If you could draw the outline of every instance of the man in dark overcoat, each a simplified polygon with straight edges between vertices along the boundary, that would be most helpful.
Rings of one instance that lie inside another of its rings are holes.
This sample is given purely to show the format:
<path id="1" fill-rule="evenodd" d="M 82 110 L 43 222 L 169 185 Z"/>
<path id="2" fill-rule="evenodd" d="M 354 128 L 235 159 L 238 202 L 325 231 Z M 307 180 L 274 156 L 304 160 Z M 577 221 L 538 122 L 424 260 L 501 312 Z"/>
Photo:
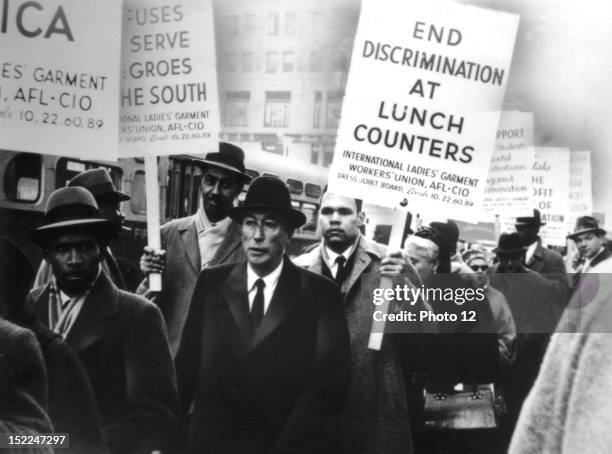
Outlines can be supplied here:
<path id="1" fill-rule="evenodd" d="M 144 298 L 119 290 L 101 269 L 106 243 L 114 230 L 108 220 L 101 218 L 92 194 L 80 186 L 57 189 L 49 198 L 46 209 L 44 225 L 32 232 L 32 240 L 43 248 L 45 258 L 53 269 L 53 279 L 44 286 L 32 290 L 26 304 L 43 324 L 61 336 L 75 352 L 83 365 L 91 382 L 100 413 L 104 439 L 111 453 L 148 453 L 159 448 L 174 433 L 178 406 L 175 375 L 162 317 L 158 308 Z"/>
<path id="2" fill-rule="evenodd" d="M 337 287 L 330 280 L 294 266 L 285 254 L 285 249 L 294 229 L 306 223 L 305 215 L 291 207 L 289 191 L 283 182 L 276 178 L 264 176 L 254 180 L 249 189 L 243 206 L 230 210 L 229 215 L 241 224 L 242 246 L 247 260 L 204 269 L 198 278 L 177 359 L 177 369 L 182 410 L 190 416 L 186 453 L 271 453 L 336 453 L 339 445 L 339 418 L 346 401 L 349 376 L 349 336 Z"/>

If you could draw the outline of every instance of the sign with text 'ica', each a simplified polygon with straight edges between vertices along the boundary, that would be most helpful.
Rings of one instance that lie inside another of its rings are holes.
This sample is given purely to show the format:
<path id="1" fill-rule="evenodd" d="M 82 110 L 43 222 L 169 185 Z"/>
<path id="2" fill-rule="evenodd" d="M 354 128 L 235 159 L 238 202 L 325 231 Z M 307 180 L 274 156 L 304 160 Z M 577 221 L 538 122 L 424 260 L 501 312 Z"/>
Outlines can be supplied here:
<path id="1" fill-rule="evenodd" d="M 220 124 L 218 102 L 212 0 L 181 0 L 163 3 L 152 3 L 147 0 L 125 0 L 123 22 L 123 47 L 121 81 L 120 157 L 151 155 L 189 154 L 210 152 L 217 149 Z"/>
<path id="2" fill-rule="evenodd" d="M 119 99 L 121 0 L 31 0 L 1 0 L 0 16 L 0 148 L 89 159 L 115 160 L 117 156 Z"/>
<path id="3" fill-rule="evenodd" d="M 368 202 L 418 212 L 444 211 L 446 217 L 471 221 L 479 219 L 490 159 L 494 148 L 499 117 L 508 77 L 518 23 L 518 16 L 445 1 L 363 0 L 355 41 L 329 183 L 331 191 L 362 198 Z"/>

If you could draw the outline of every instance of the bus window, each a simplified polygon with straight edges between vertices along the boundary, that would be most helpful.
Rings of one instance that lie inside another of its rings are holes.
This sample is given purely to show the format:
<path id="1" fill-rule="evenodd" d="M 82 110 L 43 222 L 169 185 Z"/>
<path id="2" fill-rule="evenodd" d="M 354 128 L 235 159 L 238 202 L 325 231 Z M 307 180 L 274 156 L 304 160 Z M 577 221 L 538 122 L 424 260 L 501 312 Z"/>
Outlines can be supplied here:
<path id="1" fill-rule="evenodd" d="M 301 207 L 301 211 L 305 214 L 307 219 L 306 222 L 302 228 L 303 232 L 315 233 L 317 229 L 317 221 L 318 207 L 316 204 L 306 203 L 302 203 Z"/>
<path id="2" fill-rule="evenodd" d="M 290 193 L 295 194 L 301 194 L 303 191 L 303 184 L 301 181 L 293 179 L 287 179 L 286 183 L 289 189 Z"/>
<path id="3" fill-rule="evenodd" d="M 193 166 L 186 163 L 184 170 L 182 185 L 182 200 L 181 213 L 178 215 L 181 217 L 187 216 L 191 214 L 191 208 L 192 180 L 192 172 Z"/>
<path id="4" fill-rule="evenodd" d="M 4 178 L 4 191 L 6 196 L 9 200 L 17 202 L 34 203 L 39 199 L 41 191 L 42 173 L 42 155 L 26 153 L 21 153 L 13 157 L 6 167 Z"/>
<path id="5" fill-rule="evenodd" d="M 194 172 L 191 198 L 192 208 L 192 212 L 195 212 L 199 206 L 199 199 L 201 182 L 203 174 L 202 170 L 199 166 L 194 166 L 193 171 Z"/>
<path id="6" fill-rule="evenodd" d="M 72 178 L 83 171 L 98 168 L 103 168 L 108 171 L 115 186 L 118 190 L 122 190 L 122 170 L 117 167 L 105 165 L 93 162 L 83 161 L 65 158 L 61 158 L 57 160 L 56 171 L 55 189 L 65 187 Z"/>
<path id="7" fill-rule="evenodd" d="M 278 175 L 273 174 L 269 173 L 263 173 L 263 176 L 267 176 L 279 179 Z"/>
<path id="8" fill-rule="evenodd" d="M 134 174 L 131 184 L 131 198 L 130 202 L 131 206 L 131 211 L 135 214 L 146 214 L 146 207 L 145 184 L 145 173 L 141 170 L 137 170 Z"/>
<path id="9" fill-rule="evenodd" d="M 309 183 L 307 183 L 305 187 L 305 192 L 307 196 L 319 199 L 322 193 L 321 186 L 315 184 Z"/>

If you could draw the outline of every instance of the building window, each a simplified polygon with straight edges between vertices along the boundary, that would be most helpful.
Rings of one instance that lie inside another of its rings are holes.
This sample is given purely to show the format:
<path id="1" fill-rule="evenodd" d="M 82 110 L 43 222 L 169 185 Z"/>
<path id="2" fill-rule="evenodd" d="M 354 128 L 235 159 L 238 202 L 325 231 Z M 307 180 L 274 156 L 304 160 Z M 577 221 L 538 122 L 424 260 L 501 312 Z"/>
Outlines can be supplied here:
<path id="1" fill-rule="evenodd" d="M 269 73 L 274 73 L 277 71 L 278 63 L 278 53 L 276 52 L 267 52 L 266 57 L 266 72 Z"/>
<path id="2" fill-rule="evenodd" d="M 269 127 L 289 127 L 289 122 L 291 98 L 291 92 L 281 91 L 272 91 L 270 92 L 266 92 L 266 97 L 264 121 L 264 126 Z"/>
<path id="3" fill-rule="evenodd" d="M 294 53 L 289 51 L 287 52 L 283 52 L 283 63 L 282 61 L 283 72 L 292 72 L 294 69 Z"/>
<path id="4" fill-rule="evenodd" d="M 347 56 L 343 53 L 338 51 L 334 51 L 331 55 L 331 70 L 335 72 L 344 72 L 348 71 L 348 60 Z"/>
<path id="5" fill-rule="evenodd" d="M 310 56 L 310 71 L 313 72 L 317 72 L 321 71 L 322 65 L 322 57 L 321 52 L 317 51 L 311 51 Z"/>
<path id="6" fill-rule="evenodd" d="M 276 13 L 270 13 L 268 16 L 268 35 L 277 35 L 278 33 L 279 25 L 279 21 L 278 14 Z"/>
<path id="7" fill-rule="evenodd" d="M 242 67 L 242 72 L 247 73 L 249 73 L 253 71 L 253 64 L 254 60 L 253 53 L 251 52 L 243 52 L 241 57 Z"/>
<path id="8" fill-rule="evenodd" d="M 243 17 L 243 30 L 245 35 L 252 35 L 255 29 L 255 15 L 253 14 L 245 14 Z"/>
<path id="9" fill-rule="evenodd" d="M 311 144 L 311 157 L 310 161 L 312 165 L 313 164 L 318 165 L 319 161 L 319 151 L 320 145 L 318 144 Z"/>
<path id="10" fill-rule="evenodd" d="M 224 126 L 248 126 L 248 110 L 250 99 L 250 91 L 231 91 L 226 93 L 225 100 L 225 107 Z"/>
<path id="11" fill-rule="evenodd" d="M 228 36 L 237 36 L 238 32 L 238 16 L 236 15 L 228 15 L 227 20 L 227 32 Z"/>
<path id="12" fill-rule="evenodd" d="M 322 101 L 322 93 L 316 90 L 314 99 L 313 122 L 313 128 L 320 128 L 321 126 Z"/>
<path id="13" fill-rule="evenodd" d="M 286 13 L 285 18 L 285 33 L 288 35 L 294 35 L 296 30 L 296 14 L 294 13 Z"/>
<path id="14" fill-rule="evenodd" d="M 335 91 L 333 92 L 327 92 L 327 98 L 326 121 L 326 128 L 337 128 L 339 124 L 341 113 L 343 94 L 342 92 Z"/>
<path id="15" fill-rule="evenodd" d="M 322 163 L 324 167 L 330 167 L 331 164 L 333 160 L 334 146 L 335 145 L 329 144 L 325 144 L 323 150 L 323 161 Z"/>
<path id="16" fill-rule="evenodd" d="M 230 52 L 226 53 L 225 63 L 225 67 L 226 71 L 231 72 L 236 72 L 237 70 L 237 53 L 235 52 Z"/>

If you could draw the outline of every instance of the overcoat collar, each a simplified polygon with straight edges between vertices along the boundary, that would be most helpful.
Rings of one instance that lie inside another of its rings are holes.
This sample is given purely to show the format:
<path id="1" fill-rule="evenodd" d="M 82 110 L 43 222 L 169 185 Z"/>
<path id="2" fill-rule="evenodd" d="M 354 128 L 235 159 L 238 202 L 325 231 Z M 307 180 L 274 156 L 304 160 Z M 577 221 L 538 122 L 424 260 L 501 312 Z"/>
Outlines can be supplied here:
<path id="1" fill-rule="evenodd" d="M 78 316 L 68 334 L 66 341 L 71 347 L 78 354 L 107 333 L 109 320 L 118 311 L 118 299 L 119 293 L 117 289 L 110 281 L 106 274 L 102 272 L 89 293 Z M 50 329 L 48 318 L 50 284 L 49 282 L 34 303 L 34 309 L 37 319 Z"/>
<path id="2" fill-rule="evenodd" d="M 189 262 L 196 272 L 199 273 L 201 268 L 201 261 L 198 237 L 195 219 L 197 215 L 193 215 L 185 219 L 184 223 L 179 224 L 178 229 L 181 235 Z M 211 261 L 211 264 L 218 264 L 222 263 L 241 246 L 241 233 L 239 224 L 232 222 L 229 227 L 225 237 L 217 249 L 215 255 Z"/>

